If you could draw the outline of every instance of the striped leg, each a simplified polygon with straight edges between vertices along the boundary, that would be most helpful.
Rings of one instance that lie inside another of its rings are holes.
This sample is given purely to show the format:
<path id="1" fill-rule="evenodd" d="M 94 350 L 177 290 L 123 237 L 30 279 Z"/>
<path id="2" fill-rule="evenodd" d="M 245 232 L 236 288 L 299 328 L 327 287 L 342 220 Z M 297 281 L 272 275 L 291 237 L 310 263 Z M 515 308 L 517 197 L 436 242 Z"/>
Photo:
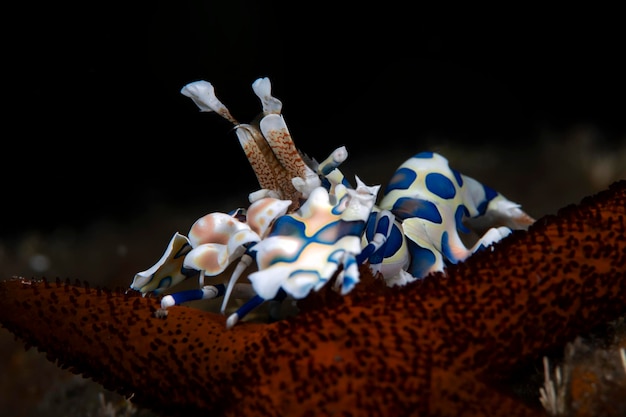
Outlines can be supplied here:
<path id="1" fill-rule="evenodd" d="M 218 297 L 224 295 L 225 288 L 224 284 L 218 284 L 216 285 L 207 285 L 200 289 L 185 290 L 177 292 L 164 296 L 161 301 L 161 308 L 164 309 L 176 305 L 180 305 L 186 302 L 198 300 L 204 300 L 213 299 Z"/>
<path id="2" fill-rule="evenodd" d="M 356 257 L 358 264 L 361 264 L 367 260 L 370 260 L 370 264 L 377 264 L 381 263 L 385 255 L 380 251 L 386 242 L 391 232 L 391 231 L 395 217 L 389 210 L 381 210 L 376 212 L 372 211 L 369 218 L 365 235 L 367 243 Z M 374 257 L 375 253 L 380 256 Z"/>
<path id="3" fill-rule="evenodd" d="M 254 297 L 249 300 L 245 303 L 227 318 L 226 323 L 227 330 L 236 325 L 238 321 L 245 317 L 245 316 L 265 302 L 266 300 L 259 295 L 255 295 Z M 277 294 L 272 300 L 280 303 L 287 297 L 287 293 L 284 290 L 280 289 Z"/>

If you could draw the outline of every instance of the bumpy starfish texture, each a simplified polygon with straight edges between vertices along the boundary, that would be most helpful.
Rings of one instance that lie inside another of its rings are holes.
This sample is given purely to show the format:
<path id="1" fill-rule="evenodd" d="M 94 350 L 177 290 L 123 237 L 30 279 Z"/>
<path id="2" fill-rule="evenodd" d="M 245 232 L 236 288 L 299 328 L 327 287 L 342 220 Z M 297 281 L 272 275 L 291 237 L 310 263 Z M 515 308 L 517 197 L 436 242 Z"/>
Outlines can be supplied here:
<path id="1" fill-rule="evenodd" d="M 621 180 L 602 192 L 538 220 L 528 231 L 518 231 L 489 248 L 446 270 L 400 288 L 388 288 L 372 277 L 367 267 L 361 267 L 362 279 L 352 292 L 343 297 L 326 288 L 305 298 L 299 315 L 270 324 L 245 322 L 226 330 L 223 315 L 183 306 L 172 306 L 166 319 L 155 318 L 159 300 L 63 282 L 52 283 L 16 278 L 0 283 L 0 323 L 30 345 L 36 346 L 61 366 L 94 379 L 108 389 L 132 396 L 134 402 L 169 415 L 254 416 L 546 416 L 540 405 L 531 405 L 505 390 L 505 381 L 520 368 L 536 362 L 550 349 L 562 347 L 576 336 L 626 313 L 626 180 Z"/>

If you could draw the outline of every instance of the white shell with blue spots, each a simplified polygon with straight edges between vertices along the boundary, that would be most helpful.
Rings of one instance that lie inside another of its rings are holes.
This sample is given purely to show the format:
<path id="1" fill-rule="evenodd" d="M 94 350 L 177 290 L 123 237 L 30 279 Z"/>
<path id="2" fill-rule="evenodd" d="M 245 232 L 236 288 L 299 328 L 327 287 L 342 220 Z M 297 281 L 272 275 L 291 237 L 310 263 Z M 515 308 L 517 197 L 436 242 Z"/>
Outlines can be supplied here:
<path id="1" fill-rule="evenodd" d="M 231 327 L 241 318 L 263 301 L 287 294 L 296 299 L 305 297 L 312 290 L 319 290 L 340 269 L 335 286 L 344 295 L 359 281 L 359 266 L 367 261 L 373 270 L 381 274 L 389 286 L 407 284 L 432 272 L 444 270 L 446 264 L 462 261 L 475 252 L 507 236 L 514 229 L 525 229 L 535 221 L 521 210 L 520 206 L 489 187 L 450 168 L 447 159 L 437 153 L 425 152 L 417 154 L 400 165 L 387 185 L 379 205 L 374 205 L 380 186 L 368 187 L 357 178 L 357 187 L 353 188 L 337 167 L 348 158 L 345 147 L 340 147 L 319 164 L 297 151 L 281 114 L 282 103 L 272 96 L 270 80 L 262 77 L 253 83 L 253 89 L 263 105 L 263 116 L 258 126 L 239 123 L 216 97 L 212 84 L 202 81 L 186 85 L 180 92 L 194 100 L 202 111 L 214 111 L 234 124 L 236 133 L 261 186 L 261 190 L 251 193 L 249 199 L 252 204 L 248 209 L 237 209 L 230 213 L 211 213 L 198 220 L 190 231 L 189 238 L 176 233 L 162 257 L 154 266 L 136 275 L 131 287 L 143 293 L 153 292 L 159 294 L 200 271 L 199 284 L 203 285 L 205 275 L 214 276 L 223 272 L 227 266 L 239 260 L 226 288 L 223 284 L 169 294 L 162 299 L 162 308 L 192 300 L 224 296 L 222 312 L 237 280 L 253 262 L 258 270 L 247 275 L 254 290 L 249 300 L 227 319 L 227 327 Z M 473 246 L 466 247 L 459 234 L 477 226 L 488 228 Z M 289 210 L 292 203 L 296 204 L 297 211 Z"/>
<path id="2" fill-rule="evenodd" d="M 407 240 L 401 241 L 396 237 L 396 252 L 388 251 L 389 260 L 385 259 L 378 267 L 389 285 L 401 285 L 436 271 L 443 271 L 446 263 L 455 263 L 464 260 L 476 251 L 502 239 L 514 229 L 527 229 L 535 220 L 520 209 L 520 205 L 509 200 L 495 190 L 451 168 L 446 158 L 439 154 L 430 152 L 421 152 L 408 159 L 398 167 L 385 189 L 378 208 L 389 211 L 396 217 L 396 227 Z M 489 228 L 472 247 L 467 248 L 458 232 L 470 233 L 465 220 L 482 217 Z"/>

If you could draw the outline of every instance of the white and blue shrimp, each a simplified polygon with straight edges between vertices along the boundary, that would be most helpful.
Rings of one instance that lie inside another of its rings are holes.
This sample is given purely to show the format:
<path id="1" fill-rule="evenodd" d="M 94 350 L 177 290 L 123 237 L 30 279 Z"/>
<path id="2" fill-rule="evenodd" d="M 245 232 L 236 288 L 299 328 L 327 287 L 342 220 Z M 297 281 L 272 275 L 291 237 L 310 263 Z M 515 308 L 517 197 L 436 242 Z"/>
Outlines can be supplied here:
<path id="1" fill-rule="evenodd" d="M 295 212 L 278 217 L 272 225 L 267 235 L 259 242 L 249 247 L 246 256 L 256 261 L 257 271 L 247 275 L 256 295 L 228 317 L 226 327 L 231 327 L 242 317 L 265 300 L 282 299 L 286 296 L 296 299 L 303 299 L 313 290 L 318 291 L 339 271 L 333 288 L 344 294 L 350 292 L 359 281 L 359 264 L 356 257 L 361 251 L 361 239 L 367 220 L 376 200 L 379 186 L 367 186 L 357 178 L 357 189 L 349 189 L 342 185 L 338 185 L 331 194 L 322 186 L 314 189 L 300 208 Z M 230 278 L 229 287 L 239 278 L 236 273 Z"/>
<path id="2" fill-rule="evenodd" d="M 360 263 L 367 261 L 374 272 L 380 272 L 389 286 L 406 284 L 434 272 L 444 271 L 446 264 L 455 264 L 466 259 L 474 253 L 506 237 L 514 230 L 527 229 L 535 220 L 522 210 L 520 205 L 509 200 L 500 193 L 470 177 L 462 174 L 450 167 L 447 159 L 438 153 L 421 152 L 408 159 L 398 167 L 385 189 L 380 203 L 373 208 L 363 236 L 363 249 L 357 258 Z M 330 158 L 313 167 L 323 179 L 323 184 L 328 187 L 338 183 L 348 184 L 338 166 L 348 156 L 344 148 L 338 148 Z M 471 233 L 482 234 L 470 248 L 466 246 L 459 233 Z"/>
<path id="3" fill-rule="evenodd" d="M 474 253 L 508 236 L 512 230 L 526 229 L 535 221 L 521 209 L 520 205 L 509 200 L 500 193 L 470 177 L 462 174 L 450 167 L 446 158 L 436 152 L 421 152 L 408 159 L 398 167 L 385 189 L 378 207 L 393 213 L 398 230 L 391 231 L 390 242 L 400 250 L 396 253 L 388 250 L 372 263 L 379 265 L 382 274 L 390 285 L 400 285 L 423 277 L 433 272 L 443 271 L 446 264 L 455 264 L 466 259 Z M 460 234 L 470 232 L 483 233 L 470 248 L 466 246 Z M 369 227 L 366 236 L 374 232 Z M 405 242 L 400 241 L 401 234 L 405 237 Z M 381 257 L 386 260 L 380 262 Z"/>
<path id="4" fill-rule="evenodd" d="M 159 294 L 199 272 L 199 288 L 171 293 L 162 297 L 160 314 L 165 315 L 168 307 L 194 300 L 224 297 L 221 309 L 223 314 L 233 291 L 237 291 L 237 297 L 248 298 L 247 302 L 227 318 L 227 327 L 231 327 L 252 310 L 267 300 L 281 300 L 288 296 L 297 299 L 303 298 L 312 290 L 319 290 L 337 273 L 334 288 L 344 294 L 348 293 L 359 280 L 357 257 L 361 250 L 361 240 L 367 219 L 375 203 L 380 186 L 367 186 L 357 177 L 357 188 L 349 188 L 342 184 L 333 184 L 327 188 L 323 187 L 321 177 L 310 168 L 294 145 L 280 112 L 281 102 L 271 96 L 269 79 L 260 79 L 253 83 L 253 89 L 263 104 L 263 117 L 258 126 L 238 124 L 225 107 L 215 96 L 212 85 L 205 82 L 192 83 L 183 89 L 204 111 L 215 111 L 235 123 L 237 135 L 257 176 L 261 189 L 249 195 L 251 204 L 248 209 L 241 208 L 229 213 L 210 213 L 196 221 L 189 232 L 189 238 L 176 232 L 161 259 L 148 270 L 137 273 L 130 287 L 145 294 L 152 292 Z M 236 266 L 227 284 L 204 285 L 204 277 L 219 275 L 236 260 Z M 257 270 L 247 276 L 252 286 L 236 285 L 239 278 L 254 262 Z M 336 151 L 328 160 L 341 157 Z M 296 204 L 285 196 L 299 200 Z"/>
<path id="5" fill-rule="evenodd" d="M 223 297 L 221 311 L 224 315 L 230 297 L 242 298 L 248 300 L 226 319 L 226 326 L 231 327 L 252 310 L 267 300 L 300 299 L 324 286 L 335 275 L 334 289 L 346 295 L 359 281 L 359 266 L 366 263 L 383 277 L 388 286 L 401 286 L 466 259 L 474 253 L 502 239 L 516 229 L 525 229 L 535 221 L 516 204 L 489 187 L 449 167 L 447 159 L 436 153 L 424 152 L 414 155 L 398 167 L 385 189 L 379 204 L 375 205 L 380 186 L 367 186 L 356 176 L 357 186 L 353 188 L 338 168 L 347 158 L 347 150 L 342 145 L 320 163 L 301 154 L 294 144 L 281 113 L 282 103 L 271 95 L 270 79 L 260 78 L 251 86 L 263 105 L 262 117 L 257 125 L 239 124 L 214 94 L 213 86 L 204 80 L 189 84 L 180 91 L 192 99 L 202 111 L 214 111 L 234 124 L 236 133 L 262 189 L 249 194 L 250 206 L 227 213 L 211 213 L 198 219 L 190 229 L 189 238 L 176 232 L 161 259 L 148 270 L 137 273 L 130 287 L 143 293 L 163 294 L 166 290 L 195 275 L 199 275 L 199 289 L 174 292 L 161 297 L 162 315 L 171 306 L 195 300 Z M 205 277 L 221 275 L 235 261 L 235 267 L 227 282 L 204 285 Z M 472 230 L 481 236 L 468 248 L 460 234 Z M 247 275 L 249 285 L 237 282 L 252 265 L 257 269 Z"/>

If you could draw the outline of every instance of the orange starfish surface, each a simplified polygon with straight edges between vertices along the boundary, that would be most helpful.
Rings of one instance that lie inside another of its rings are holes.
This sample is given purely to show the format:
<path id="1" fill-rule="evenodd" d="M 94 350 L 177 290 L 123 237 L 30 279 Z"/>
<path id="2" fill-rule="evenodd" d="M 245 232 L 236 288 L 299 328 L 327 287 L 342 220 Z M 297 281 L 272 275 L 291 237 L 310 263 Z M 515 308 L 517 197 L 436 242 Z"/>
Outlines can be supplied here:
<path id="1" fill-rule="evenodd" d="M 464 261 L 404 287 L 387 287 L 372 278 L 368 268 L 361 266 L 362 282 L 344 297 L 325 289 L 306 298 L 298 315 L 269 324 L 245 321 L 227 330 L 224 315 L 184 306 L 171 306 L 165 319 L 154 317 L 160 305 L 157 299 L 67 283 L 13 278 L 0 283 L 0 323 L 30 345 L 36 346 L 60 365 L 94 379 L 107 388 L 131 396 L 134 402 L 168 415 L 243 416 L 546 416 L 546 411 L 505 390 L 510 375 L 596 326 L 626 313 L 626 180 L 620 180 L 604 191 L 559 211 L 557 215 L 540 218 L 528 231 L 519 231 Z"/>

